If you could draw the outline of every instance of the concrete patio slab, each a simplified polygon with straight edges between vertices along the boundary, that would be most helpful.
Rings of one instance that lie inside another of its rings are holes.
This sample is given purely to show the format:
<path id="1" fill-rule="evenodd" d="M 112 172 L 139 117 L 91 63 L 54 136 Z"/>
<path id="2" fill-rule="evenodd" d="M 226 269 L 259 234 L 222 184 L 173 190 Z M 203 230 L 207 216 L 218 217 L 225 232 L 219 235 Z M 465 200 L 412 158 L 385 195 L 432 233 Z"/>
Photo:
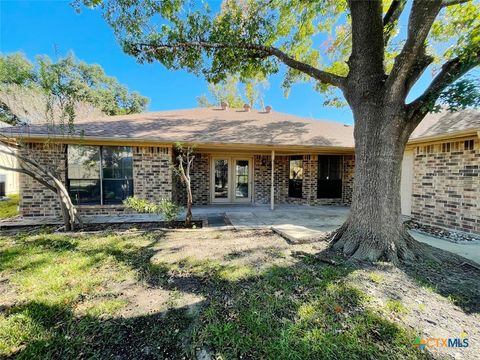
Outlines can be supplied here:
<path id="1" fill-rule="evenodd" d="M 242 229 L 263 227 L 264 228 L 270 228 L 292 243 L 299 243 L 312 241 L 316 237 L 320 236 L 326 232 L 332 231 L 338 228 L 346 219 L 350 210 L 346 207 L 320 206 L 316 207 L 302 206 L 287 206 L 279 207 L 273 211 L 263 208 L 259 208 L 251 207 L 248 212 L 244 207 L 241 211 L 230 211 L 225 214 L 235 228 Z M 423 242 L 435 247 L 457 254 L 480 264 L 480 242 L 475 241 L 469 242 L 455 243 L 423 233 L 417 231 L 411 230 L 410 233 L 417 241 Z"/>
<path id="2" fill-rule="evenodd" d="M 245 229 L 251 229 L 268 228 L 269 226 L 255 215 L 257 214 L 253 212 L 242 212 L 226 212 L 226 216 L 232 225 L 236 230 Z"/>
<path id="3" fill-rule="evenodd" d="M 293 244 L 300 244 L 309 242 L 314 241 L 324 234 L 326 232 L 315 230 L 309 229 L 303 226 L 295 225 L 285 225 L 271 226 L 272 231 L 278 234 L 284 238 L 289 242 Z"/>
<path id="4" fill-rule="evenodd" d="M 431 236 L 413 230 L 409 232 L 416 240 L 427 244 L 459 255 L 480 264 L 480 242 L 476 241 L 465 242 L 459 243 L 455 243 L 435 237 Z"/>

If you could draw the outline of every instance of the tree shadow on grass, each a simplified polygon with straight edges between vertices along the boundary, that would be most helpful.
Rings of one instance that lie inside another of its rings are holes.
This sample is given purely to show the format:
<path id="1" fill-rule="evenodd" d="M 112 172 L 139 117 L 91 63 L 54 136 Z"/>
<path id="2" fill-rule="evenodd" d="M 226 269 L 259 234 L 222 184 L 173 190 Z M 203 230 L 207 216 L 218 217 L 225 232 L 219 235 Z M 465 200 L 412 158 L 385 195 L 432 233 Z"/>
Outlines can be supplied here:
<path id="1" fill-rule="evenodd" d="M 75 316 L 71 307 L 45 304 L 33 302 L 9 309 L 5 314 L 10 317 L 20 316 L 25 320 L 32 323 L 36 331 L 14 355 L 19 359 L 89 358 L 94 359 L 175 359 L 194 358 L 198 349 L 208 349 L 208 352 L 230 358 L 315 359 L 336 359 L 399 358 L 403 357 L 428 358 L 428 353 L 419 353 L 411 344 L 414 338 L 398 326 L 367 307 L 367 299 L 361 292 L 345 284 L 342 279 L 353 269 L 319 264 L 312 256 L 288 267 L 273 267 L 260 275 L 236 281 L 225 281 L 215 270 L 206 278 L 200 274 L 184 275 L 170 284 L 172 288 L 178 289 L 186 276 L 203 285 L 194 289 L 185 289 L 203 294 L 205 300 L 201 305 L 198 318 L 194 318 L 187 308 L 171 309 L 167 311 L 130 318 L 113 317 Z"/>
<path id="2" fill-rule="evenodd" d="M 122 318 L 118 317 L 106 318 L 85 315 L 80 317 L 73 314 L 70 307 L 31 302 L 20 306 L 9 309 L 5 314 L 12 318 L 18 317 L 24 323 L 30 323 L 35 332 L 28 335 L 30 338 L 9 357 L 21 359 L 175 359 L 185 358 L 184 337 L 188 330 L 191 323 L 191 318 L 186 308 L 173 309 L 168 311 L 130 318 Z"/>
<path id="3" fill-rule="evenodd" d="M 444 297 L 449 298 L 467 314 L 480 312 L 480 265 L 476 264 L 472 261 L 455 254 L 426 244 L 422 244 L 427 252 L 433 255 L 439 262 L 433 260 L 426 257 L 419 259 L 414 262 L 404 263 L 399 266 L 404 272 L 422 286 L 425 286 Z"/>
<path id="4" fill-rule="evenodd" d="M 426 358 L 430 354 L 417 352 L 412 345 L 413 336 L 368 306 L 369 300 L 363 293 L 349 285 L 345 278 L 356 268 L 338 259 L 336 266 L 320 262 L 318 255 L 305 255 L 287 265 L 270 267 L 259 272 L 243 272 L 232 265 L 204 260 L 186 259 L 174 264 L 152 264 L 152 257 L 160 251 L 156 246 L 163 237 L 160 233 L 144 246 L 121 249 L 105 246 L 94 249 L 77 249 L 95 258 L 100 253 L 106 254 L 137 271 L 139 278 L 149 286 L 184 293 L 200 294 L 204 299 L 196 316 L 185 307 L 128 318 L 117 316 L 106 317 L 74 314 L 76 304 L 56 305 L 34 302 L 14 306 L 3 311 L 7 318 L 31 331 L 12 356 L 25 359 L 56 359 L 60 358 L 169 359 L 194 358 L 198 348 L 229 358 L 315 359 Z M 335 257 L 336 254 L 326 252 L 322 257 Z"/>

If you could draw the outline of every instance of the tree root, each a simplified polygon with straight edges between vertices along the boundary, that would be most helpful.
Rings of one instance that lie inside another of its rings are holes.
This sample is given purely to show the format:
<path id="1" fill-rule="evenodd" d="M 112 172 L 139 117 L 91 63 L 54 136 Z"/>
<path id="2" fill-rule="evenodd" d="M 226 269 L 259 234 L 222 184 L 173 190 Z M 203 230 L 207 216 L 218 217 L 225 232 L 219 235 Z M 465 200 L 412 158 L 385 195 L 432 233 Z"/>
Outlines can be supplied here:
<path id="1" fill-rule="evenodd" d="M 347 221 L 336 231 L 329 238 L 330 246 L 333 250 L 340 251 L 347 257 L 352 260 L 367 261 L 373 262 L 380 261 L 387 261 L 396 264 L 413 261 L 422 258 L 426 258 L 438 262 L 439 261 L 432 253 L 428 247 L 414 239 L 403 226 L 393 233 L 388 235 L 380 231 L 370 231 L 363 229 L 358 229 Z"/>

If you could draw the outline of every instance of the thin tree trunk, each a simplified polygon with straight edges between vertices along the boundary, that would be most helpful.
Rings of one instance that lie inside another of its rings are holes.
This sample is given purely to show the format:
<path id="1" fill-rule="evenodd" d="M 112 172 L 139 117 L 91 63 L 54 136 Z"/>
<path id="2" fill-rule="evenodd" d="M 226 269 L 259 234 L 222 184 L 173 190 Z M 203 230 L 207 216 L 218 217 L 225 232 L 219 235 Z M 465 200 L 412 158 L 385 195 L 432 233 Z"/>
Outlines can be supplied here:
<path id="1" fill-rule="evenodd" d="M 187 196 L 187 208 L 186 213 L 185 226 L 187 227 L 191 227 L 192 223 L 192 207 L 193 199 L 190 182 L 186 182 Z"/>
<path id="2" fill-rule="evenodd" d="M 59 198 L 60 205 L 65 228 L 65 231 L 73 231 L 76 229 L 76 225 L 82 226 L 83 223 L 75 207 L 72 202 L 70 197 L 66 189 L 61 182 L 55 179 L 54 182 L 57 190 L 57 194 Z"/>
<path id="3" fill-rule="evenodd" d="M 60 188 L 57 187 L 57 194 L 59 198 L 59 201 L 61 209 L 63 221 L 64 223 L 65 231 L 73 231 L 74 229 L 74 222 L 72 218 L 71 217 L 71 213 L 68 208 L 67 201 L 66 203 L 65 198 Z"/>
<path id="4" fill-rule="evenodd" d="M 377 261 L 382 259 L 395 262 L 399 260 L 412 260 L 420 250 L 419 244 L 408 234 L 402 220 L 400 201 L 401 166 L 405 148 L 409 135 L 409 130 L 404 126 L 399 126 L 405 121 L 404 114 L 388 114 L 370 109 L 355 112 L 356 127 L 354 131 L 356 155 L 354 184 L 352 202 L 349 217 L 333 238 L 333 248 L 341 249 L 346 256 L 361 260 Z"/>

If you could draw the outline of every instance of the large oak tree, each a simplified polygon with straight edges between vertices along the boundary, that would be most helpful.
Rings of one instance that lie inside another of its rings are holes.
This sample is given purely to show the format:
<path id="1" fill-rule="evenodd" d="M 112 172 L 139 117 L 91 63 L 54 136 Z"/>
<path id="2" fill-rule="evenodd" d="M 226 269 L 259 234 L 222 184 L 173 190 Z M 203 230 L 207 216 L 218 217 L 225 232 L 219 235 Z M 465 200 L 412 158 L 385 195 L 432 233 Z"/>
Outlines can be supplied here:
<path id="1" fill-rule="evenodd" d="M 384 259 L 395 261 L 414 258 L 420 254 L 420 247 L 408 234 L 403 225 L 400 210 L 400 181 L 402 157 L 410 134 L 441 97 L 459 99 L 458 90 L 473 92 L 476 85 L 455 82 L 480 63 L 480 13 L 478 1 L 458 0 L 372 0 L 368 1 L 354 0 L 249 0 L 223 1 L 219 9 L 212 10 L 202 2 L 178 0 L 149 1 L 135 0 L 85 0 L 86 5 L 100 7 L 126 52 L 143 62 L 158 61 L 170 69 L 186 69 L 205 76 L 209 81 L 220 81 L 230 74 L 238 74 L 245 78 L 270 75 L 286 68 L 285 88 L 298 81 L 314 81 L 317 90 L 327 92 L 335 100 L 343 96 L 353 112 L 355 124 L 356 168 L 353 196 L 349 218 L 333 238 L 334 246 L 353 258 L 371 260 Z M 428 67 L 436 65 L 438 71 L 431 82 L 415 100 L 406 101 L 410 91 Z"/>

